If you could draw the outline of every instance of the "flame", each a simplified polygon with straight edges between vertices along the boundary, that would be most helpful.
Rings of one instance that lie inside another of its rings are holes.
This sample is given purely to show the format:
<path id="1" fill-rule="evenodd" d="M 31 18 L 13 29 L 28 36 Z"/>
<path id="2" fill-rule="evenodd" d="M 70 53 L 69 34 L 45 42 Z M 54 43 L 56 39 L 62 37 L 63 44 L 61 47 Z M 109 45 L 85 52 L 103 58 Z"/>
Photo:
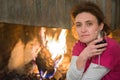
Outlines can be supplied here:
<path id="1" fill-rule="evenodd" d="M 53 61 L 57 56 L 64 55 L 62 54 L 66 53 L 66 48 L 67 50 L 66 44 L 66 40 L 67 30 L 66 29 L 62 29 L 59 37 L 57 41 L 56 38 L 58 36 L 54 36 L 52 39 L 51 35 L 46 35 L 47 44 L 47 48 L 50 52 L 52 56 Z"/>
<path id="2" fill-rule="evenodd" d="M 45 36 L 46 28 L 42 27 L 40 33 L 43 43 L 44 47 L 46 45 L 46 41 Z"/>
<path id="3" fill-rule="evenodd" d="M 46 34 L 47 30 L 46 28 L 42 27 L 41 30 L 40 34 L 43 42 L 43 45 L 48 49 L 51 54 L 52 57 L 51 57 L 55 64 L 54 67 L 54 71 L 52 75 L 50 76 L 49 77 L 49 78 L 53 77 L 57 69 L 62 61 L 64 57 L 64 55 L 67 51 L 66 40 L 67 33 L 67 29 L 61 29 L 60 35 L 58 35 L 57 31 L 56 33 L 52 35 L 48 34 Z M 43 79 L 44 78 L 45 78 L 47 74 L 47 72 L 46 70 L 43 74 L 43 72 L 41 69 L 40 73 Z M 52 30 L 54 31 L 58 29 L 54 28 Z M 37 52 L 41 49 L 37 49 L 39 50 L 35 52 Z M 57 59 L 55 58 L 60 57 Z"/>

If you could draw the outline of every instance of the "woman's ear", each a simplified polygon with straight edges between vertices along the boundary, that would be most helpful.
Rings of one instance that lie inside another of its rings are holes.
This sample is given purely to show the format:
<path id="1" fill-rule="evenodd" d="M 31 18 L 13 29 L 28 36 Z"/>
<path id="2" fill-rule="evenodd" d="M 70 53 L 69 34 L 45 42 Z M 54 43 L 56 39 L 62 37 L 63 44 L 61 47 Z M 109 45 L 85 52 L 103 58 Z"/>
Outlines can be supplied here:
<path id="1" fill-rule="evenodd" d="M 104 24 L 105 23 L 101 23 L 99 26 L 99 30 L 103 30 Z"/>

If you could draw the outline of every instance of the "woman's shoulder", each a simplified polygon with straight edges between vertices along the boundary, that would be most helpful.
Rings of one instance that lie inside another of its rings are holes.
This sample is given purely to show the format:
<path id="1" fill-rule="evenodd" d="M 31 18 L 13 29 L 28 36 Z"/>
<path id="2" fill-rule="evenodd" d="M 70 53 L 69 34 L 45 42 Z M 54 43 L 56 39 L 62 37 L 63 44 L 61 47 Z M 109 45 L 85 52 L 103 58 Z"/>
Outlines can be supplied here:
<path id="1" fill-rule="evenodd" d="M 115 47 L 120 48 L 120 44 L 114 39 L 109 37 L 106 37 L 106 40 L 108 44 L 109 49 L 110 48 L 117 48 Z"/>
<path id="2" fill-rule="evenodd" d="M 107 42 L 108 44 L 106 52 L 111 55 L 115 57 L 119 57 L 120 59 L 120 45 L 115 39 L 108 37 L 107 38 Z"/>

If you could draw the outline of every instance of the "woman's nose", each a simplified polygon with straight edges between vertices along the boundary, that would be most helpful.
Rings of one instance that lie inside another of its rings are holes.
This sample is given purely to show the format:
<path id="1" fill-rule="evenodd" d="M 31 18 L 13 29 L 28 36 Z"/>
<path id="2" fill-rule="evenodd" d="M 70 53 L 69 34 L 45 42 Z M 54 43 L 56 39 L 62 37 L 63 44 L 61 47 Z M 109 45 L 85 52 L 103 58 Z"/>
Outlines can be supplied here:
<path id="1" fill-rule="evenodd" d="M 81 32 L 86 32 L 86 27 L 84 26 L 81 27 Z"/>

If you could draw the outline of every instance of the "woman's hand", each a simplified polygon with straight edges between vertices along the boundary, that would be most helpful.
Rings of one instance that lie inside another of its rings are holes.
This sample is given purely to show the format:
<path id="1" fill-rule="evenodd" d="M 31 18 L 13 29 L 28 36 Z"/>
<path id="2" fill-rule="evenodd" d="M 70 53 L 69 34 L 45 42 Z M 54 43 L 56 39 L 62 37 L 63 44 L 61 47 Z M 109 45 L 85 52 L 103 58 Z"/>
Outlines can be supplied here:
<path id="1" fill-rule="evenodd" d="M 103 51 L 105 51 L 107 44 L 107 43 L 96 44 L 102 41 L 104 39 L 101 38 L 99 39 L 97 39 L 88 44 L 86 48 L 83 50 L 79 56 L 86 60 L 96 55 L 100 55 Z"/>
<path id="2" fill-rule="evenodd" d="M 95 40 L 89 43 L 85 49 L 81 52 L 76 62 L 77 68 L 79 70 L 84 68 L 87 60 L 92 57 L 96 55 L 100 55 L 103 51 L 105 51 L 107 44 L 108 43 L 96 44 L 102 41 L 104 39 L 98 39 L 96 40 Z"/>

